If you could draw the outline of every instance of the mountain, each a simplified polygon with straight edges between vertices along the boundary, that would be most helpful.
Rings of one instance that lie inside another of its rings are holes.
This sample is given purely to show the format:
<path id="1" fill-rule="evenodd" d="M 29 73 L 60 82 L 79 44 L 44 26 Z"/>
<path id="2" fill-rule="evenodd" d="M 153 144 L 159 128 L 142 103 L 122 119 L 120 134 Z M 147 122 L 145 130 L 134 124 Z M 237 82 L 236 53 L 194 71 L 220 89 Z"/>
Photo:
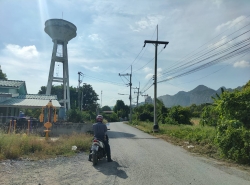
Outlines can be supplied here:
<path id="1" fill-rule="evenodd" d="M 164 104 L 166 107 L 170 107 L 178 105 L 185 106 L 189 106 L 193 104 L 199 105 L 205 103 L 212 103 L 213 101 L 211 97 L 212 96 L 216 96 L 216 92 L 217 94 L 221 94 L 221 88 L 222 88 L 231 92 L 231 91 L 236 90 L 234 89 L 227 89 L 224 87 L 219 88 L 218 90 L 214 90 L 203 85 L 199 85 L 194 89 L 190 91 L 187 92 L 181 91 L 174 95 L 164 95 L 157 98 L 161 100 L 162 100 Z M 243 87 L 237 87 L 236 89 L 239 90 Z"/>

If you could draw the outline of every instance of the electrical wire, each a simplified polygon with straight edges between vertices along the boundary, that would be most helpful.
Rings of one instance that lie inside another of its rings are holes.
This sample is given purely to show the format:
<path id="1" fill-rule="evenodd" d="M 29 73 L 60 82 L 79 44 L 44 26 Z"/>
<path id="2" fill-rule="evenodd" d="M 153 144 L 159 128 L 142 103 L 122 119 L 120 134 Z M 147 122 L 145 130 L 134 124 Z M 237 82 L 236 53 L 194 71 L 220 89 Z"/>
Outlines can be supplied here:
<path id="1" fill-rule="evenodd" d="M 143 46 L 141 50 L 139 53 L 131 64 L 123 71 L 121 73 L 125 72 L 132 64 L 133 66 L 133 64 L 141 53 L 144 48 Z M 152 36 L 151 35 L 151 40 L 154 34 L 155 34 L 156 28 L 156 26 Z M 143 55 L 145 53 L 145 49 L 144 51 Z M 142 55 L 141 56 L 142 58 Z"/>
<path id="2" fill-rule="evenodd" d="M 162 80 L 156 83 L 161 83 L 167 81 L 184 76 L 195 72 L 201 70 L 205 68 L 210 67 L 210 66 L 225 60 L 241 54 L 249 51 L 250 49 L 250 47 L 246 47 L 250 45 L 250 43 L 248 44 L 247 44 L 239 48 L 216 59 L 199 66 L 190 70 L 180 74 L 164 80 Z"/>
<path id="3" fill-rule="evenodd" d="M 151 84 L 147 89 L 142 92 L 143 93 L 144 93 L 151 88 L 154 84 Z"/>
<path id="4" fill-rule="evenodd" d="M 189 54 L 185 57 L 175 64 L 169 67 L 168 70 L 175 66 L 179 65 L 179 64 L 188 59 L 195 56 L 196 55 L 197 55 L 207 49 L 208 48 L 205 48 L 197 53 L 196 53 L 192 55 L 190 54 L 194 53 L 195 50 L 196 51 L 202 47 L 216 38 L 228 30 L 229 28 L 226 29 L 226 30 L 213 38 L 209 41 L 204 44 L 193 51 Z M 213 44 L 214 45 L 225 39 L 239 31 L 250 25 L 250 23 L 242 27 L 230 34 L 225 37 L 221 38 L 220 40 Z M 237 24 L 249 17 L 250 17 L 250 15 L 248 15 L 248 16 L 237 23 Z M 190 55 L 192 56 L 189 56 Z"/>
<path id="5" fill-rule="evenodd" d="M 218 73 L 216 72 L 220 71 L 225 68 L 229 66 L 229 64 L 231 64 L 235 62 L 236 61 L 232 62 L 231 62 L 225 66 L 211 73 L 209 73 L 209 74 L 198 79 L 183 83 L 177 84 L 174 85 L 179 85 L 184 84 L 191 83 L 195 81 L 197 81 L 201 79 L 205 78 L 212 75 L 213 74 Z M 245 53 L 244 55 L 239 57 L 238 59 L 237 57 L 237 61 L 247 55 Z M 171 85 L 173 85 L 172 83 Z"/>
<path id="6" fill-rule="evenodd" d="M 233 44 L 233 45 L 222 50 L 217 52 L 218 53 L 213 54 L 209 56 L 206 57 L 208 58 L 204 58 L 198 61 L 199 62 L 191 63 L 189 65 L 189 62 L 184 65 L 178 67 L 168 71 L 162 74 L 161 75 L 159 78 L 163 78 L 164 76 L 174 74 L 180 71 L 184 70 L 197 64 L 202 62 L 219 55 L 229 51 L 232 49 L 236 48 L 245 43 L 249 42 L 250 38 L 246 38 L 248 39 L 245 39 L 236 43 L 237 44 Z M 200 58 L 204 57 L 202 56 L 199 57 L 193 60 L 193 62 Z M 187 65 L 189 66 L 184 66 Z M 208 53 L 210 53 L 209 51 Z"/>
<path id="7" fill-rule="evenodd" d="M 132 71 L 135 72 L 136 72 L 142 69 L 155 59 L 155 57 L 153 58 L 148 62 L 144 65 L 136 70 Z M 160 52 L 158 52 L 157 56 L 162 52 L 164 48 L 162 48 Z"/>
<path id="8" fill-rule="evenodd" d="M 175 69 L 168 69 L 168 71 L 164 70 L 166 71 L 161 74 L 162 75 L 167 74 L 172 71 L 174 71 L 178 69 L 187 65 L 189 66 L 191 65 L 190 63 L 195 61 L 203 57 L 204 57 L 210 53 L 222 47 L 236 39 L 244 35 L 249 32 L 250 32 L 250 30 L 247 31 L 239 35 L 228 41 L 227 42 L 220 45 L 215 48 L 211 49 L 207 52 L 196 58 L 190 61 L 188 61 L 185 63 L 179 66 L 174 68 Z"/>

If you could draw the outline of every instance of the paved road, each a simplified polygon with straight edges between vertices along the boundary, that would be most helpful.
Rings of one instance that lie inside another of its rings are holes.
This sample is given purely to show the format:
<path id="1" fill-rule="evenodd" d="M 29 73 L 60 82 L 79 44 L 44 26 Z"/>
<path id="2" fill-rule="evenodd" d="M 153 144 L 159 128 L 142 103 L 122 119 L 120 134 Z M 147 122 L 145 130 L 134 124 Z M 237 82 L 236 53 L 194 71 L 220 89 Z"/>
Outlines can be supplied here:
<path id="1" fill-rule="evenodd" d="M 111 123 L 109 127 L 110 129 L 109 133 L 111 149 L 112 149 L 112 157 L 115 161 L 113 165 L 117 168 L 112 175 L 107 176 L 107 180 L 102 183 L 109 184 L 109 183 L 116 184 L 125 184 L 162 185 L 186 185 L 190 184 L 195 185 L 232 185 L 250 185 L 250 176 L 246 172 L 220 165 L 214 161 L 199 157 L 194 156 L 183 149 L 181 147 L 170 144 L 165 141 L 158 139 L 139 130 L 122 123 Z M 101 172 L 104 166 L 107 168 L 108 163 L 100 163 L 96 168 Z"/>
<path id="2" fill-rule="evenodd" d="M 32 185 L 36 184 L 45 185 L 49 184 L 58 185 L 86 185 L 172 185 L 235 185 L 250 185 L 250 174 L 234 168 L 230 168 L 217 162 L 204 158 L 194 156 L 180 147 L 172 145 L 160 139 L 153 137 L 123 123 L 111 123 L 109 127 L 110 145 L 111 145 L 113 162 L 109 163 L 104 160 L 100 161 L 95 167 L 87 160 L 89 156 L 85 153 L 80 153 L 72 157 L 58 157 L 50 159 L 34 161 L 26 160 L 8 160 L 0 162 L 0 185 L 13 185 L 26 184 Z"/>

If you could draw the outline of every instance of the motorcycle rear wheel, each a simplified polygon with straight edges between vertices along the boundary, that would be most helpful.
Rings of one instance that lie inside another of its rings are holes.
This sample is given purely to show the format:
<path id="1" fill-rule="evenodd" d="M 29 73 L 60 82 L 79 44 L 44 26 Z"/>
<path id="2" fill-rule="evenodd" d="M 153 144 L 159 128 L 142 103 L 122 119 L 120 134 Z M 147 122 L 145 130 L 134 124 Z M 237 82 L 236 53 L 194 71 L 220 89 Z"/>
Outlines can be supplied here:
<path id="1" fill-rule="evenodd" d="M 95 153 L 93 153 L 92 156 L 93 165 L 96 165 L 98 161 L 97 156 L 97 154 Z"/>

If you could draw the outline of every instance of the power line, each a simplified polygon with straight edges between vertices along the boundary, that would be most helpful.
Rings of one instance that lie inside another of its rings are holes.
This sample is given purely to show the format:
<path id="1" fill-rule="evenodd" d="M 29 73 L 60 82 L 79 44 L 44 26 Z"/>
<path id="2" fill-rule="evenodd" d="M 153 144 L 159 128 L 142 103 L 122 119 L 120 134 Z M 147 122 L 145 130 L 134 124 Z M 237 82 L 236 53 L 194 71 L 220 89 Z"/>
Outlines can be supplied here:
<path id="1" fill-rule="evenodd" d="M 133 64 L 136 60 L 142 51 L 144 47 L 142 47 L 141 51 L 140 51 L 132 63 L 123 71 L 122 72 L 122 73 L 126 71 L 128 69 L 129 69 L 130 66 L 133 65 Z"/>
<path id="2" fill-rule="evenodd" d="M 238 47 L 243 44 L 249 42 L 250 38 L 249 38 L 242 40 L 236 43 L 231 46 L 221 50 L 211 55 L 208 56 L 205 55 L 211 52 L 210 51 L 205 54 L 182 65 L 177 67 L 162 74 L 162 76 L 158 78 L 163 78 L 163 76 L 174 74 L 179 72 L 180 71 L 184 70 L 197 64 L 207 60 L 216 56 L 222 54 L 231 50 Z M 196 62 L 195 63 L 193 62 L 198 60 L 196 59 L 201 59 Z M 222 45 L 218 47 L 221 47 L 225 45 L 225 44 Z M 206 56 L 206 58 L 201 58 L 204 57 Z M 228 43 L 231 41 L 227 42 Z M 218 49 L 217 47 L 216 49 Z M 192 62 L 194 63 L 191 63 Z"/>
<path id="3" fill-rule="evenodd" d="M 197 81 L 201 79 L 205 78 L 212 75 L 213 74 L 214 74 L 223 69 L 229 66 L 229 64 L 227 64 L 227 65 L 217 70 L 212 72 L 213 73 L 209 73 L 208 75 L 202 77 L 188 82 L 177 84 L 174 85 L 179 85 L 184 84 L 191 83 L 195 81 Z M 244 54 L 244 55 L 239 57 L 237 60 L 238 60 L 244 57 L 246 54 Z M 232 63 L 234 62 L 230 62 L 230 64 Z M 171 85 L 173 85 L 172 83 Z"/>
<path id="4" fill-rule="evenodd" d="M 151 59 L 151 60 L 141 67 L 134 71 L 132 72 L 136 72 L 142 69 L 151 62 L 155 59 L 155 57 Z M 162 50 L 157 54 L 157 56 L 162 52 L 164 48 L 160 49 Z"/>
<path id="5" fill-rule="evenodd" d="M 187 55 L 185 56 L 187 57 L 185 57 L 175 64 L 169 67 L 170 69 L 175 66 L 176 66 L 186 60 L 192 57 L 193 57 L 198 54 L 202 52 L 208 48 L 206 48 L 200 51 L 199 52 L 192 55 L 190 54 L 194 53 L 195 50 L 196 51 L 202 47 L 216 38 L 228 30 L 229 28 L 226 29 L 226 30 L 213 38 L 201 46 L 196 49 Z M 225 37 L 221 38 L 220 40 L 213 44 L 214 45 L 223 40 L 227 38 L 237 32 L 250 25 L 250 23 L 240 28 L 234 32 L 230 34 Z M 244 19 L 243 19 L 237 23 L 237 24 L 249 17 L 250 17 L 250 15 L 249 15 Z M 189 56 L 190 55 L 192 56 Z"/>
<path id="6" fill-rule="evenodd" d="M 123 71 L 122 72 L 122 73 L 126 71 L 128 68 L 129 70 L 129 67 L 133 65 L 133 64 L 136 60 L 144 48 L 143 46 L 141 50 L 139 53 L 131 64 Z M 158 27 L 156 27 L 151 37 L 151 40 L 153 36 L 157 28 Z M 142 57 L 145 52 L 145 49 L 144 52 L 141 56 L 140 59 Z"/>
<path id="7" fill-rule="evenodd" d="M 195 72 L 211 66 L 212 65 L 213 65 L 219 62 L 223 61 L 227 59 L 229 59 L 237 55 L 239 55 L 243 53 L 248 52 L 250 49 L 250 47 L 246 47 L 248 48 L 245 47 L 250 45 L 250 43 L 248 44 L 247 44 L 224 55 L 216 59 L 199 66 L 190 70 L 175 76 L 164 80 L 159 81 L 158 83 L 159 83 L 171 80 L 175 78 L 178 78 Z"/>

